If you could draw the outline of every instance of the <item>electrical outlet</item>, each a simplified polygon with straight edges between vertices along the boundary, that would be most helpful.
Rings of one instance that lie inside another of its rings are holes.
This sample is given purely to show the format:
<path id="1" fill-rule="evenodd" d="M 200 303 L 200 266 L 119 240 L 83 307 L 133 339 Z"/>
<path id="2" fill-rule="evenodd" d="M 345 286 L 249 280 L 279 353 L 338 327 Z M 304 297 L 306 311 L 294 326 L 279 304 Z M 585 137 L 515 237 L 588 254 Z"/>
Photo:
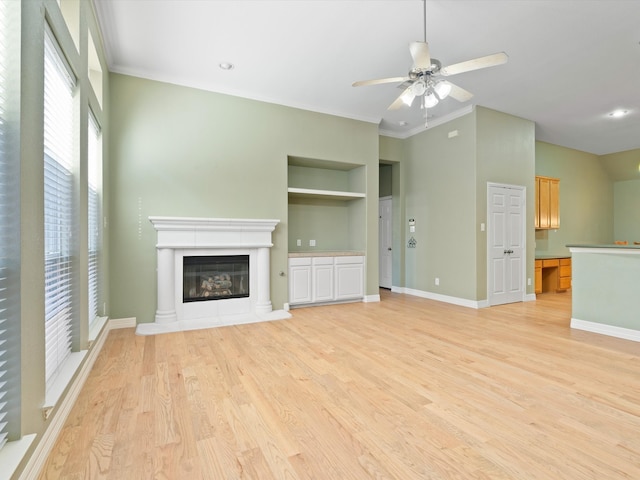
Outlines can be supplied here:
<path id="1" fill-rule="evenodd" d="M 440 282 L 440 280 L 437 276 L 435 279 L 435 285 L 438 286 L 439 286 Z"/>
<path id="2" fill-rule="evenodd" d="M 531 286 L 532 282 L 531 278 L 528 278 L 527 281 L 527 285 L 530 286 Z"/>
<path id="3" fill-rule="evenodd" d="M 310 240 L 309 242 L 309 246 L 311 247 L 315 247 L 316 245 L 316 240 Z"/>
<path id="4" fill-rule="evenodd" d="M 297 246 L 302 246 L 302 242 L 301 239 L 297 239 L 297 243 L 296 241 Z"/>

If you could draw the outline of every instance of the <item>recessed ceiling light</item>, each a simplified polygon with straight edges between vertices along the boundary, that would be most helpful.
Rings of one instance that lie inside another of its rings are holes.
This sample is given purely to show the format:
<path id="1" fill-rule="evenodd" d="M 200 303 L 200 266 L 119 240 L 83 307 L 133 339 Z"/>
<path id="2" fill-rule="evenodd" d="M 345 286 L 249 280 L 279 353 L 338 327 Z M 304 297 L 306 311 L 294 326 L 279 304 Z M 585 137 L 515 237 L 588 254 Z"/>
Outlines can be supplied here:
<path id="1" fill-rule="evenodd" d="M 234 67 L 235 66 L 231 63 L 227 62 L 223 62 L 219 64 L 219 68 L 223 69 L 224 70 L 232 70 Z"/>
<path id="2" fill-rule="evenodd" d="M 400 126 L 407 126 L 408 124 L 408 122 L 406 121 L 400 121 L 398 122 Z"/>
<path id="3" fill-rule="evenodd" d="M 609 113 L 610 118 L 611 117 L 612 117 L 616 118 L 624 116 L 627 114 L 628 114 L 628 110 L 625 110 L 619 109 Z"/>

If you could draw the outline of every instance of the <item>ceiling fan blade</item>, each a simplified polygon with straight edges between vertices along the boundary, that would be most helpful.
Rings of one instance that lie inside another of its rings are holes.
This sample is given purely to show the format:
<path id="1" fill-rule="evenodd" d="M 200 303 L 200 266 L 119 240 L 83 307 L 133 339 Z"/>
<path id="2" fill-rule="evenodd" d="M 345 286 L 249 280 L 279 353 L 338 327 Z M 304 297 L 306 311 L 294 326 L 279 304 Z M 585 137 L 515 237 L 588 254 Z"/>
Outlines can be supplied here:
<path id="1" fill-rule="evenodd" d="M 500 65 L 506 63 L 509 57 L 503 52 L 498 53 L 462 62 L 445 67 L 440 70 L 440 73 L 445 76 L 453 75 L 489 67 Z"/>
<path id="2" fill-rule="evenodd" d="M 393 83 L 402 82 L 408 80 L 408 77 L 389 77 L 391 78 L 386 78 L 370 80 L 356 81 L 351 85 L 355 87 L 362 86 L 375 85 L 389 83 Z"/>
<path id="3" fill-rule="evenodd" d="M 450 82 L 446 82 L 451 86 L 451 91 L 449 92 L 449 96 L 460 102 L 464 102 L 469 100 L 473 97 L 472 93 Z"/>
<path id="4" fill-rule="evenodd" d="M 404 100 L 404 98 L 405 94 L 410 92 L 410 87 L 409 87 L 404 90 L 388 108 L 388 110 L 395 110 L 400 108 L 404 105 L 406 104 Z"/>
<path id="5" fill-rule="evenodd" d="M 417 68 L 427 70 L 431 70 L 431 60 L 429 48 L 428 43 L 424 42 L 412 42 L 410 45 L 410 52 L 414 62 L 414 68 Z"/>

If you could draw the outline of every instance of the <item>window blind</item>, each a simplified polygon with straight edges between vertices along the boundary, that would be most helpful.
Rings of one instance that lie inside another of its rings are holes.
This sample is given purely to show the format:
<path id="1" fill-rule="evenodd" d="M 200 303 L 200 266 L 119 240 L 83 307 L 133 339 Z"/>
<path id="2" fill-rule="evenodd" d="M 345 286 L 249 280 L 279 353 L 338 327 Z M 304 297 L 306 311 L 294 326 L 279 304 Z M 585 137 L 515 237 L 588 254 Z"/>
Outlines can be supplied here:
<path id="1" fill-rule="evenodd" d="M 14 113 L 17 109 L 17 96 L 14 91 L 19 81 L 19 32 L 16 17 L 20 8 L 11 2 L 0 1 L 0 449 L 9 440 L 18 440 L 20 432 L 20 321 L 19 298 L 19 265 L 20 249 L 19 188 L 15 180 L 19 175 L 19 143 L 13 129 L 18 122 Z"/>
<path id="2" fill-rule="evenodd" d="M 45 283 L 45 375 L 48 388 L 51 385 L 60 367 L 70 354 L 73 312 L 73 287 L 72 234 L 74 230 L 72 165 L 73 159 L 73 90 L 75 86 L 75 80 L 58 48 L 52 33 L 48 30 L 45 36 L 44 123 L 44 203 Z"/>
<path id="3" fill-rule="evenodd" d="M 8 345 L 8 337 L 6 309 L 4 308 L 7 276 L 5 245 L 6 229 L 5 217 L 7 206 L 3 200 L 7 186 L 6 167 L 7 162 L 6 145 L 7 132 L 6 103 L 6 76 L 7 64 L 6 51 L 7 47 L 5 36 L 0 33 L 0 200 L 0 288 L 0 337 L 0 449 L 4 446 L 7 440 L 8 433 L 7 428 L 8 423 L 7 380 L 8 353 L 6 349 Z M 5 32 L 7 27 L 6 20 L 6 6 L 4 2 L 0 2 L 0 32 Z"/>
<path id="4" fill-rule="evenodd" d="M 99 196 L 101 179 L 100 170 L 101 165 L 100 144 L 100 130 L 94 116 L 89 114 L 88 129 L 88 260 L 89 326 L 98 316 L 99 280 L 99 254 L 101 249 L 100 220 L 100 207 Z"/>

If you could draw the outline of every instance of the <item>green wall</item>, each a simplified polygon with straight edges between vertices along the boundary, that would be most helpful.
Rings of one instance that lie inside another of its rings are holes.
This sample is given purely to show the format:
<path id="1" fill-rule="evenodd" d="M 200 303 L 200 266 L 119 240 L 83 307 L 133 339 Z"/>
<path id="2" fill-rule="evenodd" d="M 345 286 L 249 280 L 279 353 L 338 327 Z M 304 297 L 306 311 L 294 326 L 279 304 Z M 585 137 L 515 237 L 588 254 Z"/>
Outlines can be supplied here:
<path id="1" fill-rule="evenodd" d="M 634 242 L 640 242 L 640 180 L 628 180 L 614 183 L 614 214 L 613 218 L 614 226 L 613 240 L 626 240 L 631 244 Z"/>
<path id="2" fill-rule="evenodd" d="M 487 182 L 526 186 L 527 192 L 527 215 L 533 218 L 534 172 L 534 123 L 529 121 L 477 106 L 472 112 L 407 139 L 402 193 L 406 211 L 404 222 L 411 218 L 416 219 L 416 233 L 411 234 L 403 227 L 405 245 L 412 236 L 417 240 L 416 248 L 405 248 L 405 286 L 412 289 L 474 301 L 487 300 L 487 255 L 486 232 L 481 230 L 481 223 L 487 224 Z M 534 253 L 530 251 L 526 259 L 527 276 L 532 278 Z M 531 227 L 527 226 L 527 242 L 532 245 L 534 237 L 533 221 Z M 388 151 L 401 152 L 396 146 L 390 144 Z M 533 293 L 533 285 L 527 288 L 528 293 Z M 435 285 L 435 278 L 439 278 L 439 285 Z"/>
<path id="3" fill-rule="evenodd" d="M 407 233 L 407 240 L 413 237 L 417 242 L 415 248 L 406 248 L 406 287 L 413 289 L 467 299 L 476 299 L 476 188 L 476 116 L 472 113 L 408 138 L 405 167 L 405 183 L 404 196 L 407 220 L 411 218 L 415 219 L 416 233 Z M 448 131 L 458 130 L 459 136 L 448 139 Z M 440 281 L 440 286 L 435 285 L 436 276 Z"/>
<path id="4" fill-rule="evenodd" d="M 535 171 L 536 175 L 560 178 L 560 228 L 556 230 L 536 230 L 536 253 L 548 255 L 569 254 L 566 244 L 608 244 L 613 242 L 613 184 L 599 157 L 596 155 L 542 142 L 536 142 L 536 158 Z"/>
<path id="5" fill-rule="evenodd" d="M 477 238 L 476 246 L 477 264 L 477 290 L 475 299 L 487 299 L 487 234 L 481 231 L 480 223 L 487 224 L 487 182 L 521 186 L 526 187 L 526 239 L 527 253 L 525 262 L 526 278 L 531 280 L 531 285 L 525 285 L 525 290 L 529 295 L 534 293 L 533 277 L 535 253 L 534 249 L 535 241 L 534 217 L 535 211 L 535 124 L 531 121 L 485 108 L 476 107 L 477 123 L 477 179 L 476 202 L 476 219 L 475 230 Z"/>
<path id="6" fill-rule="evenodd" d="M 278 276 L 279 271 L 286 272 L 289 247 L 288 220 L 288 157 L 292 156 L 361 165 L 367 171 L 363 181 L 367 196 L 359 208 L 364 219 L 348 227 L 359 232 L 366 244 L 360 246 L 367 254 L 366 295 L 377 294 L 378 261 L 377 256 L 378 143 L 377 125 L 123 75 L 111 74 L 111 178 L 112 182 L 111 225 L 113 317 L 136 317 L 138 322 L 153 322 L 156 308 L 156 233 L 148 219 L 149 215 L 227 218 L 271 218 L 281 220 L 273 234 L 274 246 L 271 250 L 271 298 L 274 309 L 281 309 L 287 300 L 287 277 Z"/>

